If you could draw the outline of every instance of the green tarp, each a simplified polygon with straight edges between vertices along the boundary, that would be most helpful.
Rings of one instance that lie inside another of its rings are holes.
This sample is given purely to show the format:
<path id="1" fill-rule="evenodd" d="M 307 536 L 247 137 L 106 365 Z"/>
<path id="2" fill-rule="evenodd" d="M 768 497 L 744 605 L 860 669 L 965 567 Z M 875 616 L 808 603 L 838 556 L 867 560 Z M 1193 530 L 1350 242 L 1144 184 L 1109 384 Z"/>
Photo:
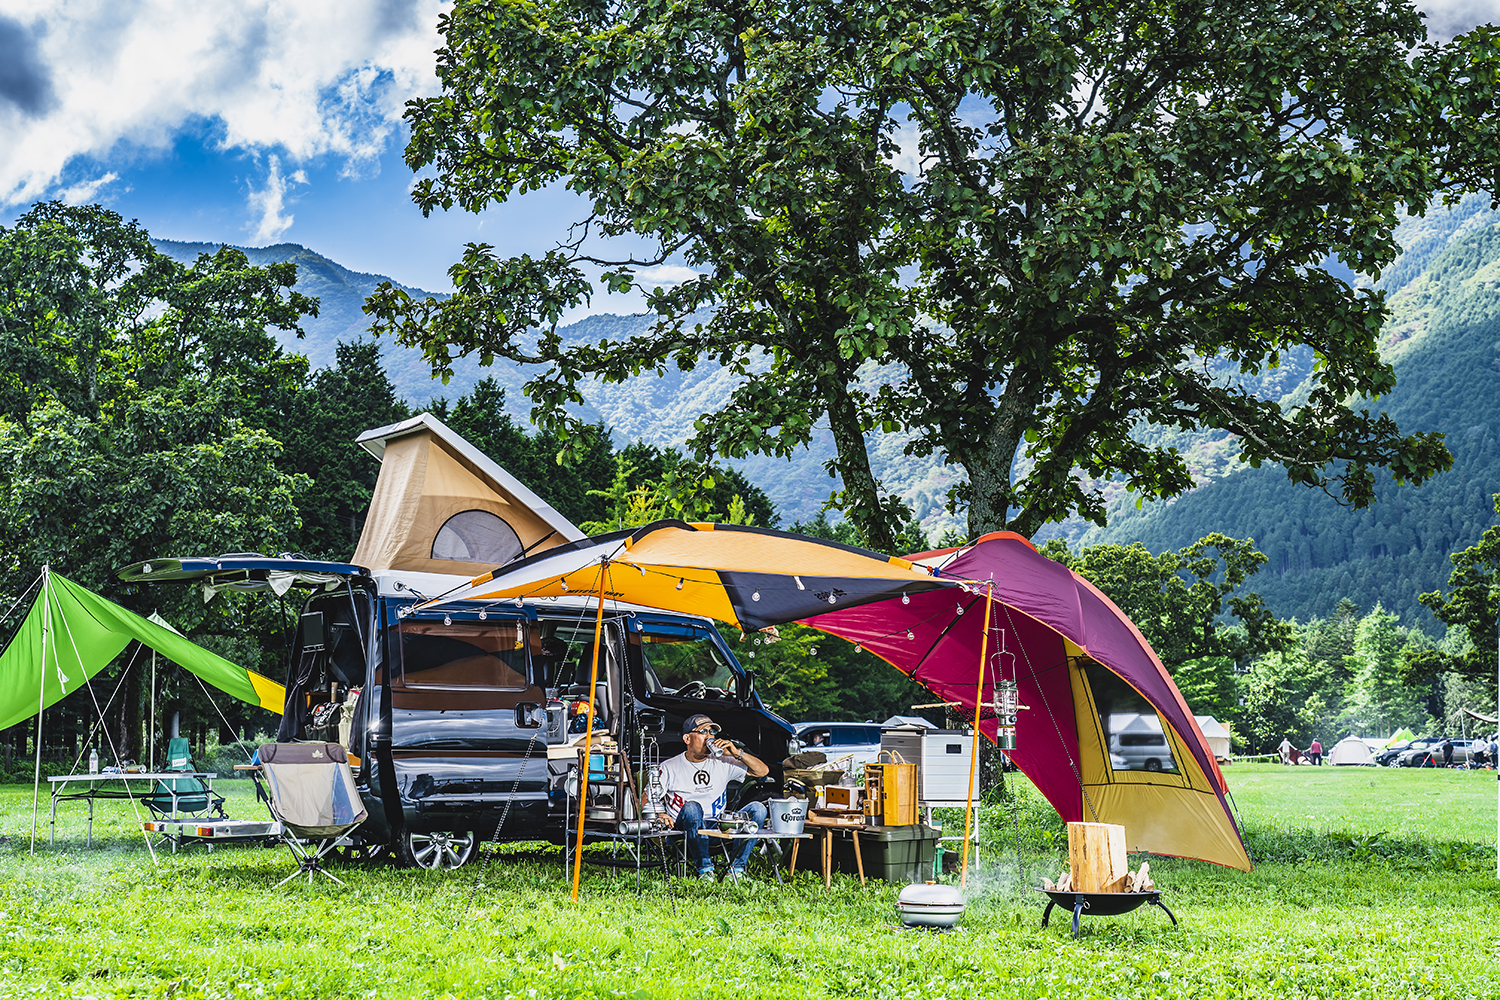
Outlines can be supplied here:
<path id="1" fill-rule="evenodd" d="M 40 592 L 20 628 L 0 657 L 0 730 L 33 716 L 79 688 L 123 650 L 133 638 L 239 700 L 280 713 L 284 705 L 284 686 L 200 647 L 171 629 L 139 616 L 50 571 L 45 573 Z"/>

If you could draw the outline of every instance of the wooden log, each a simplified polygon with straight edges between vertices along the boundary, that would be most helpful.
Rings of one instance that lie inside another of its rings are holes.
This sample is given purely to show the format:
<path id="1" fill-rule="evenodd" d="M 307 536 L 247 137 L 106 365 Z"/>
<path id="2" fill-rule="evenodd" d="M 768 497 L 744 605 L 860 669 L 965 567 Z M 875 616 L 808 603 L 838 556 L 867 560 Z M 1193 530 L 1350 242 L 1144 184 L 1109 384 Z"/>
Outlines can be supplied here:
<path id="1" fill-rule="evenodd" d="M 1116 878 L 1105 885 L 1102 891 L 1112 893 L 1127 892 L 1127 882 L 1130 877 L 1129 873 Z"/>
<path id="2" fill-rule="evenodd" d="M 1114 824 L 1069 822 L 1068 829 L 1070 873 L 1074 891 L 1089 892 L 1107 891 L 1105 887 L 1127 873 L 1125 831 L 1123 826 Z"/>

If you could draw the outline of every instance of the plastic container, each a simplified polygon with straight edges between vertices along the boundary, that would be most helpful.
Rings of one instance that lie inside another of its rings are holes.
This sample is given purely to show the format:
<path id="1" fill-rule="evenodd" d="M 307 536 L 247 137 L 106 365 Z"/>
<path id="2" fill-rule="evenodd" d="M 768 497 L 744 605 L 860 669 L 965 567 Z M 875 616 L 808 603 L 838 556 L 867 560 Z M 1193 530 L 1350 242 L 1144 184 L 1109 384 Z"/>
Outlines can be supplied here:
<path id="1" fill-rule="evenodd" d="M 769 826 L 772 833 L 784 835 L 799 835 L 803 834 L 807 811 L 807 800 L 794 798 L 769 799 Z"/>
<path id="2" fill-rule="evenodd" d="M 922 823 L 904 826 L 867 828 L 858 833 L 865 876 L 895 883 L 921 883 L 932 877 L 934 854 L 940 835 L 939 831 Z M 856 859 L 851 839 L 840 837 L 833 843 L 832 858 L 835 871 L 857 873 Z"/>
<path id="3" fill-rule="evenodd" d="M 97 749 L 91 749 L 89 757 L 89 774 L 95 774 L 99 773 L 99 757 Z"/>

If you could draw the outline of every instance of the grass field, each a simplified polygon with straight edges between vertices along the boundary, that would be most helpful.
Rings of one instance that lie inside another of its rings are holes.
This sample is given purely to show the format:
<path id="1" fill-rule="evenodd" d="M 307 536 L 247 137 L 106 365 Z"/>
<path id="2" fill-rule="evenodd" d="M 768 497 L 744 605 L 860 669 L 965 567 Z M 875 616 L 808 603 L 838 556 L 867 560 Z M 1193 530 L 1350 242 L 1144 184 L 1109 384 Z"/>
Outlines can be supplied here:
<path id="1" fill-rule="evenodd" d="M 645 877 L 585 866 L 582 901 L 573 905 L 556 856 L 499 857 L 478 882 L 478 865 L 444 874 L 355 867 L 338 869 L 350 884 L 271 888 L 291 867 L 286 851 L 234 848 L 148 858 L 127 803 L 101 803 L 94 850 L 83 848 L 83 806 L 64 806 L 57 848 L 47 848 L 44 797 L 37 853 L 30 856 L 31 788 L 0 786 L 0 997 L 569 997 L 960 997 L 1447 998 L 1499 996 L 1494 773 L 1234 765 L 1227 772 L 1257 867 L 1250 875 L 1185 860 L 1152 859 L 1153 872 L 1182 927 L 1148 906 L 1120 918 L 1086 920 L 1077 943 L 1060 915 L 1040 930 L 1041 896 L 1022 887 L 1058 873 L 1066 850 L 1061 823 L 1027 785 L 1016 809 L 996 807 L 985 815 L 985 858 L 970 886 L 970 908 L 960 929 L 945 935 L 899 929 L 891 908 L 899 887 L 836 876 L 832 891 L 800 870 L 794 885 L 779 888 L 766 871 L 739 887 Z M 227 783 L 236 817 L 260 815 L 245 783 Z"/>

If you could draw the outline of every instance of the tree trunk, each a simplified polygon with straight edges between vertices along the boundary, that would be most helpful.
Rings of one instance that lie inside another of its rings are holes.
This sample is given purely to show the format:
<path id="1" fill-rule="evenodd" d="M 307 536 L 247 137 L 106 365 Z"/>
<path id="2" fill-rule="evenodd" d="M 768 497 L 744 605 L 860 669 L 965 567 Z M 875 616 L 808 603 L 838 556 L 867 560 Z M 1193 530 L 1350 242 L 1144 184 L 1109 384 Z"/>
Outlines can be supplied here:
<path id="1" fill-rule="evenodd" d="M 838 455 L 837 468 L 842 478 L 845 502 L 842 509 L 859 530 L 867 547 L 882 552 L 891 552 L 896 548 L 895 532 L 881 503 L 878 486 L 871 470 L 867 448 L 857 409 L 849 395 L 841 365 L 833 380 L 825 383 L 824 390 L 827 397 L 830 427 Z"/>
<path id="2" fill-rule="evenodd" d="M 990 532 L 1010 529 L 1030 537 L 1041 525 L 1013 524 L 1008 520 L 1014 495 L 1012 476 L 1015 459 L 1025 428 L 1020 417 L 1021 410 L 1029 411 L 1007 393 L 1001 396 L 989 427 L 980 442 L 956 456 L 967 472 L 970 485 L 968 527 L 971 540 Z"/>

